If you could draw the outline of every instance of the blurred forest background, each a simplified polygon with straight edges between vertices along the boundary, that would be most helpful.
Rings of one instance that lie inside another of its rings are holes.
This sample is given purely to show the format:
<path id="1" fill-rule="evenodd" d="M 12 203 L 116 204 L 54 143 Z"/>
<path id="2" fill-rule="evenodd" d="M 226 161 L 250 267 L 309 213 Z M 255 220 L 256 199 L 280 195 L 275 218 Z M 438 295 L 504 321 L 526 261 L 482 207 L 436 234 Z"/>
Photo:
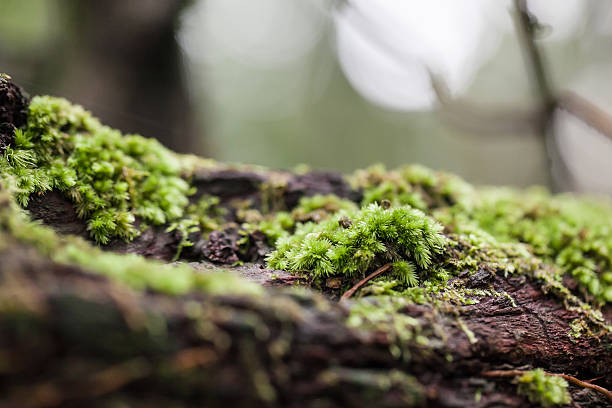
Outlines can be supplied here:
<path id="1" fill-rule="evenodd" d="M 482 0 L 127 0 L 0 0 L 0 72 L 8 73 L 32 94 L 60 95 L 83 105 L 111 126 L 157 138 L 175 150 L 200 154 L 224 161 L 255 163 L 277 168 L 291 168 L 304 162 L 313 168 L 348 171 L 379 162 L 391 167 L 410 162 L 452 171 L 477 184 L 540 185 L 578 191 L 612 193 L 612 140 L 561 110 L 556 110 L 549 128 L 554 132 L 553 184 L 550 173 L 551 140 L 532 119 L 541 104 L 541 93 L 526 60 L 514 2 Z M 528 0 L 530 22 L 552 91 L 573 90 L 607 112 L 612 112 L 612 3 L 598 0 Z"/>

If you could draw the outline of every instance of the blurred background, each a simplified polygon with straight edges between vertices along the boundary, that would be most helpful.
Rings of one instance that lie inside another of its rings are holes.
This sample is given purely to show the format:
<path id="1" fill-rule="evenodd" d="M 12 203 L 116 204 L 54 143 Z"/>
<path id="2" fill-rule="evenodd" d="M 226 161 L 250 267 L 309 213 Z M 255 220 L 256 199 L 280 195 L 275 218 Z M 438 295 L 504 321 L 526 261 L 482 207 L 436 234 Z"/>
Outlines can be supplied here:
<path id="1" fill-rule="evenodd" d="M 524 186 L 538 184 L 556 189 L 600 193 L 612 193 L 612 137 L 606 112 L 612 112 L 612 3 L 598 0 L 543 0 L 520 1 L 450 0 L 0 0 L 0 72 L 8 73 L 31 94 L 58 94 L 83 105 L 110 126 L 156 138 L 175 150 L 199 154 L 224 161 L 254 163 L 276 168 L 292 168 L 300 164 L 346 172 L 378 162 L 392 167 L 411 162 L 457 173 L 473 183 Z M 593 104 L 577 105 L 592 122 L 579 119 L 558 96 L 570 90 Z"/>

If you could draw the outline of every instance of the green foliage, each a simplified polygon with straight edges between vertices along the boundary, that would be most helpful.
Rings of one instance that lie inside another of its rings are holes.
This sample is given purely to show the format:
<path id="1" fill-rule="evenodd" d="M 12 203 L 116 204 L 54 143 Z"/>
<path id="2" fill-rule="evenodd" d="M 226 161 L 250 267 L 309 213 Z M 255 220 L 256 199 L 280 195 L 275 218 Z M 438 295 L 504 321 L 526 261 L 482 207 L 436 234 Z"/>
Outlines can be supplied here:
<path id="1" fill-rule="evenodd" d="M 469 217 L 474 223 L 500 240 L 506 242 L 522 242 L 528 244 L 534 254 L 556 265 L 580 282 L 584 290 L 601 302 L 612 302 L 612 206 L 608 203 L 591 198 L 587 200 L 568 195 L 552 196 L 541 190 L 533 189 L 522 193 L 507 189 L 491 189 L 480 192 L 481 201 Z"/>
<path id="2" fill-rule="evenodd" d="M 392 266 L 392 270 L 394 274 L 401 282 L 407 286 L 411 287 L 418 286 L 419 280 L 417 272 L 416 267 L 412 262 L 406 261 L 395 261 Z"/>
<path id="3" fill-rule="evenodd" d="M 583 294 L 592 301 L 603 303 L 612 301 L 612 204 L 592 197 L 584 198 L 568 195 L 553 196 L 540 189 L 521 191 L 504 188 L 474 189 L 458 177 L 412 165 L 389 171 L 380 165 L 356 172 L 351 178 L 353 186 L 361 188 L 364 194 L 363 204 L 388 200 L 395 205 L 410 205 L 421 209 L 444 225 L 449 230 L 464 236 L 478 236 L 480 241 L 474 247 L 488 240 L 490 247 L 499 247 L 501 243 L 520 243 L 527 244 L 525 256 L 531 257 L 530 253 L 555 266 L 578 281 Z M 468 253 L 461 256 L 463 264 L 475 266 L 475 259 Z"/>
<path id="4" fill-rule="evenodd" d="M 567 404 L 571 403 L 571 398 L 567 389 L 568 384 L 562 377 L 547 374 L 541 369 L 534 369 L 536 370 L 528 371 L 517 379 L 519 385 L 518 388 L 519 393 L 525 395 L 532 403 L 537 403 L 546 408 L 556 406 Z"/>
<path id="5" fill-rule="evenodd" d="M 408 205 L 425 211 L 435 208 L 456 205 L 469 206 L 474 193 L 471 186 L 455 175 L 441 172 L 435 172 L 419 165 L 410 165 L 387 171 L 383 165 L 375 165 L 363 170 L 357 170 L 350 178 L 351 184 L 356 188 L 362 188 L 364 195 L 362 205 L 388 200 L 395 205 Z"/>
<path id="6" fill-rule="evenodd" d="M 295 227 L 300 223 L 313 222 L 317 223 L 327 219 L 332 215 L 342 211 L 345 212 L 356 211 L 358 208 L 356 204 L 348 200 L 340 198 L 332 194 L 326 195 L 317 195 L 301 198 L 298 204 L 291 212 L 281 211 L 263 216 L 257 211 L 255 213 L 251 210 L 248 215 L 250 220 L 242 226 L 247 231 L 260 230 L 266 235 L 270 244 L 274 246 L 278 239 L 285 236 L 294 231 Z"/>
<path id="7" fill-rule="evenodd" d="M 446 245 L 446 240 L 441 233 L 442 226 L 418 210 L 407 207 L 385 209 L 377 204 L 371 204 L 359 211 L 341 211 L 318 224 L 311 222 L 298 225 L 293 235 L 278 238 L 276 251 L 267 257 L 269 267 L 306 273 L 317 279 L 335 276 L 345 276 L 352 277 L 364 274 L 374 266 L 389 262 L 403 261 L 396 264 L 394 269 L 397 276 L 410 286 L 417 282 L 416 272 L 423 273 L 431 266 L 433 257 L 441 253 Z M 346 229 L 339 221 L 345 216 L 352 222 Z"/>
<path id="8" fill-rule="evenodd" d="M 234 275 L 222 272 L 202 274 L 183 264 L 166 264 L 131 254 L 117 254 L 104 251 L 79 238 L 71 236 L 60 236 L 51 229 L 29 220 L 26 214 L 13 202 L 12 177 L 0 181 L 0 250 L 6 244 L 14 241 L 36 249 L 38 253 L 57 263 L 81 268 L 86 272 L 103 275 L 137 290 L 145 290 L 149 289 L 172 295 L 179 295 L 194 291 L 200 291 L 210 293 L 232 293 L 261 294 L 261 287 L 243 280 Z"/>
<path id="9" fill-rule="evenodd" d="M 291 211 L 291 217 L 297 222 L 309 222 L 307 221 L 319 222 L 326 219 L 331 215 L 339 212 L 340 211 L 354 211 L 358 209 L 357 205 L 351 201 L 344 199 L 332 194 L 326 195 L 317 194 L 309 197 L 302 197 L 299 202 L 298 206 Z"/>
<path id="10" fill-rule="evenodd" d="M 146 224 L 158 225 L 177 220 L 183 216 L 191 187 L 179 175 L 183 168 L 178 157 L 154 140 L 135 135 L 123 135 L 118 131 L 102 125 L 80 106 L 73 105 L 64 99 L 45 96 L 32 98 L 25 128 L 16 130 L 14 145 L 6 149 L 0 158 L 0 171 L 5 178 L 8 174 L 15 178 L 17 187 L 16 198 L 23 207 L 27 206 L 30 196 L 54 189 L 61 191 L 72 200 L 79 216 L 86 219 L 90 234 L 98 243 L 107 243 L 113 236 L 129 240 L 139 235 L 140 231 L 135 227 L 136 217 Z"/>

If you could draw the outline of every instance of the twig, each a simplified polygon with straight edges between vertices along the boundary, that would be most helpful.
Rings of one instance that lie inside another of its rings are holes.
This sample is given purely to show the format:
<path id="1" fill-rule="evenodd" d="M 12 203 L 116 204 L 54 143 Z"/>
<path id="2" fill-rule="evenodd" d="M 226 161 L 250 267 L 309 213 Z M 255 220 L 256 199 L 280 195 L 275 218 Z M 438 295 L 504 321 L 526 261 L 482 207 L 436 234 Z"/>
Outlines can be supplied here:
<path id="1" fill-rule="evenodd" d="M 558 104 L 559 108 L 566 111 L 611 140 L 612 140 L 612 117 L 607 113 L 597 106 L 574 92 L 570 91 L 566 91 L 560 94 Z"/>
<path id="2" fill-rule="evenodd" d="M 525 55 L 525 61 L 527 65 L 527 69 L 531 71 L 531 79 L 540 99 L 540 103 L 545 112 L 550 114 L 554 110 L 556 103 L 556 99 L 552 91 L 540 52 L 535 42 L 535 32 L 536 26 L 533 15 L 529 11 L 527 5 L 526 0 L 515 0 L 514 2 L 517 13 L 517 30 Z"/>
<path id="3" fill-rule="evenodd" d="M 438 101 L 438 111 L 444 120 L 455 126 L 473 133 L 479 133 L 490 137 L 494 135 L 523 133 L 533 130 L 541 121 L 541 113 L 533 109 L 509 108 L 492 109 L 484 106 L 478 106 L 468 100 L 452 98 L 444 79 L 429 69 L 428 71 L 431 85 Z"/>
<path id="4" fill-rule="evenodd" d="M 548 159 L 548 176 L 550 185 L 554 190 L 558 190 L 559 184 L 554 175 L 553 166 L 556 162 L 563 171 L 564 176 L 572 177 L 560 153 L 558 143 L 554 134 L 553 122 L 557 101 L 550 85 L 541 54 L 535 42 L 535 31 L 538 23 L 528 9 L 526 0 L 513 0 L 516 11 L 516 31 L 523 49 L 525 62 L 533 86 L 537 91 L 539 102 L 540 121 L 537 125 L 537 131 L 542 138 Z"/>
<path id="5" fill-rule="evenodd" d="M 563 374 L 544 372 L 548 375 L 560 377 L 580 387 L 593 389 L 601 393 L 607 397 L 612 402 L 612 392 L 603 387 L 580 380 L 570 375 Z M 522 376 L 526 372 L 521 370 L 493 370 L 491 371 L 485 371 L 480 374 L 487 377 L 513 377 Z"/>
<path id="6" fill-rule="evenodd" d="M 343 294 L 340 300 L 341 301 L 348 299 L 359 289 L 369 281 L 380 275 L 390 269 L 393 263 L 388 263 L 378 269 L 374 272 L 363 279 L 356 284 L 350 289 Z"/>

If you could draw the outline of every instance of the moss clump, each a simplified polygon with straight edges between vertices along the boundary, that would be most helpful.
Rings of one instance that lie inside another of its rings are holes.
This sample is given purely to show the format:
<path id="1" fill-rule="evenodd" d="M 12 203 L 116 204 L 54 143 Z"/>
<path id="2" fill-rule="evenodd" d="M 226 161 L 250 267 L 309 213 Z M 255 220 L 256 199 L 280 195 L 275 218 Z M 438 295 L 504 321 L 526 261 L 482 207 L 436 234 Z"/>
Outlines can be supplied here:
<path id="1" fill-rule="evenodd" d="M 541 189 L 522 191 L 504 188 L 475 189 L 456 176 L 431 171 L 420 166 L 407 166 L 387 172 L 382 166 L 376 166 L 357 172 L 350 178 L 354 186 L 361 188 L 364 195 L 363 204 L 388 200 L 395 205 L 409 205 L 421 209 L 444 225 L 446 230 L 455 232 L 460 235 L 489 233 L 495 247 L 502 243 L 518 243 L 527 244 L 527 250 L 547 263 L 555 266 L 578 282 L 583 295 L 587 300 L 597 303 L 612 302 L 612 206 L 609 202 L 590 197 L 584 198 L 567 195 L 552 196 Z"/>
<path id="2" fill-rule="evenodd" d="M 130 240 L 141 233 L 135 224 L 137 217 L 145 224 L 159 225 L 181 218 L 188 203 L 190 185 L 179 176 L 183 168 L 178 157 L 154 140 L 135 135 L 123 135 L 118 131 L 102 125 L 84 109 L 63 99 L 43 96 L 33 98 L 29 107 L 27 123 L 23 128 L 16 130 L 13 144 L 5 149 L 0 158 L 0 174 L 13 176 L 16 181 L 16 197 L 21 205 L 27 206 L 30 196 L 54 189 L 61 191 L 73 202 L 79 216 L 86 220 L 90 234 L 98 243 L 107 243 L 113 236 Z"/>
<path id="3" fill-rule="evenodd" d="M 579 282 L 585 293 L 602 302 L 612 302 L 612 208 L 609 203 L 592 198 L 587 200 L 567 195 L 551 196 L 543 190 L 535 189 L 523 192 L 506 189 L 488 189 L 480 192 L 480 202 L 468 216 L 469 220 L 454 223 L 460 231 L 471 221 L 503 242 L 520 242 L 528 244 L 532 252 L 546 261 L 556 265 Z"/>
<path id="4" fill-rule="evenodd" d="M 362 205 L 388 200 L 395 205 L 408 205 L 426 211 L 437 208 L 458 205 L 468 207 L 474 195 L 472 186 L 467 183 L 457 176 L 442 172 L 435 172 L 423 166 L 417 165 L 408 165 L 393 170 L 387 171 L 383 165 L 375 165 L 363 170 L 358 170 L 350 177 L 350 181 L 354 188 L 363 189 L 363 196 Z"/>
<path id="5" fill-rule="evenodd" d="M 270 245 L 275 246 L 276 241 L 281 237 L 285 237 L 292 233 L 299 224 L 310 222 L 317 223 L 329 219 L 329 217 L 339 212 L 353 212 L 358 209 L 357 205 L 351 201 L 344 199 L 332 194 L 326 195 L 317 194 L 313 196 L 305 197 L 300 198 L 298 204 L 291 212 L 281 211 L 272 214 L 262 215 L 259 211 L 251 209 L 239 211 L 238 216 L 245 221 L 241 227 L 246 231 L 251 232 L 257 230 L 262 231 L 266 236 Z"/>
<path id="6" fill-rule="evenodd" d="M 267 257 L 269 267 L 286 270 L 306 273 L 315 279 L 334 277 L 352 277 L 363 275 L 374 267 L 390 262 L 396 262 L 394 272 L 396 277 L 409 285 L 416 282 L 418 274 L 423 274 L 432 263 L 432 258 L 442 252 L 446 242 L 445 237 L 441 234 L 442 226 L 418 210 L 408 207 L 402 207 L 386 209 L 376 204 L 372 204 L 358 211 L 342 211 L 319 224 L 309 223 L 298 225 L 293 235 L 280 238 L 276 243 L 277 250 Z M 347 219 L 351 222 L 343 223 Z"/>
<path id="7" fill-rule="evenodd" d="M 567 389 L 568 383 L 562 378 L 558 376 L 546 374 L 543 369 L 537 369 L 525 372 L 523 375 L 517 378 L 518 386 L 518 392 L 528 397 L 531 402 L 537 403 L 546 408 L 556 406 L 567 404 L 571 403 L 571 398 Z"/>
<path id="8" fill-rule="evenodd" d="M 12 179 L 7 179 L 0 183 L 0 251 L 6 244 L 15 243 L 35 248 L 38 253 L 57 263 L 81 268 L 86 272 L 103 275 L 138 290 L 150 289 L 173 295 L 184 294 L 193 291 L 201 291 L 211 293 L 237 293 L 256 294 L 260 293 L 262 288 L 227 273 L 201 274 L 184 264 L 172 265 L 146 259 L 140 256 L 131 254 L 118 254 L 106 252 L 77 237 L 69 236 L 60 236 L 51 229 L 29 220 L 26 214 L 21 211 L 13 200 L 13 196 L 3 183 Z"/>

